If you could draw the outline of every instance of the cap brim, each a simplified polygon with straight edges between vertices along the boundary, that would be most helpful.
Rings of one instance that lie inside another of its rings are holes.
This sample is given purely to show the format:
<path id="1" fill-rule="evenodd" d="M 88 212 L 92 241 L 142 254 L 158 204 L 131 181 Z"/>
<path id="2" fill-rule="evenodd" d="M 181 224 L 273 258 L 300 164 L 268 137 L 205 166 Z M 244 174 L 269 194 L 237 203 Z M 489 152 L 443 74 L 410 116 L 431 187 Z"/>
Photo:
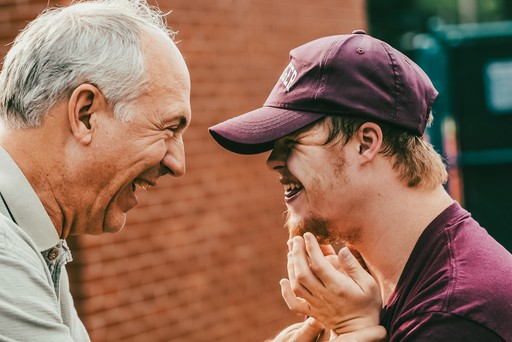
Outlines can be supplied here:
<path id="1" fill-rule="evenodd" d="M 220 123 L 209 128 L 209 131 L 213 138 L 224 148 L 235 153 L 242 154 L 258 154 L 272 149 L 275 141 L 300 129 L 322 118 L 325 114 L 297 111 L 265 106 L 259 109 L 238 116 Z"/>

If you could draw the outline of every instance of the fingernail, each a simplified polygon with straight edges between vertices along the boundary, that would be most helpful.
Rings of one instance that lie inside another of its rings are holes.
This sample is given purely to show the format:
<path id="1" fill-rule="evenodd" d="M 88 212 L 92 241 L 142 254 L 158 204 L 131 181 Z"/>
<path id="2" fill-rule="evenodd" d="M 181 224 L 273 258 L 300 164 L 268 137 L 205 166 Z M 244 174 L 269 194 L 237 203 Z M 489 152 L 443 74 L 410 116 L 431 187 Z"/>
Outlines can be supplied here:
<path id="1" fill-rule="evenodd" d="M 348 258 L 350 255 L 351 254 L 348 248 L 347 247 L 343 247 L 340 251 L 342 257 L 344 258 Z"/>

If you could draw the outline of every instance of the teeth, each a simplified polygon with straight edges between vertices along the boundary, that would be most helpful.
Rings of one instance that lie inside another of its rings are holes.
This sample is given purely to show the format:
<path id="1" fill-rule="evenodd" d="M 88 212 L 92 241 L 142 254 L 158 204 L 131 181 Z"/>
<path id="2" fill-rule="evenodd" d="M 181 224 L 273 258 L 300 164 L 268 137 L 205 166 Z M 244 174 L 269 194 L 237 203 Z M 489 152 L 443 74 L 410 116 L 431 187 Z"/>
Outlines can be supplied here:
<path id="1" fill-rule="evenodd" d="M 146 181 L 138 179 L 133 183 L 135 184 L 140 188 L 144 189 L 142 190 L 147 190 L 149 189 L 151 185 Z"/>
<path id="2" fill-rule="evenodd" d="M 284 185 L 284 189 L 285 191 L 289 191 L 299 188 L 301 188 L 301 185 L 297 183 L 288 183 L 290 184 L 286 184 Z"/>

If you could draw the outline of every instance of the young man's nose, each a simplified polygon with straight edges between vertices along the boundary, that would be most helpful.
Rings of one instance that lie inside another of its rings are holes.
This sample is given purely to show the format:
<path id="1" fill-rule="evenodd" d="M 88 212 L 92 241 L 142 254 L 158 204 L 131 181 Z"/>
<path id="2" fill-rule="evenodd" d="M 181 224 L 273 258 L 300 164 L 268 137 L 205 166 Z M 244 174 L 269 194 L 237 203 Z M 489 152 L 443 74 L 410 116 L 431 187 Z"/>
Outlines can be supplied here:
<path id="1" fill-rule="evenodd" d="M 277 171 L 281 168 L 285 167 L 286 163 L 287 153 L 286 149 L 281 145 L 276 142 L 272 151 L 266 162 L 268 168 L 272 171 Z"/>

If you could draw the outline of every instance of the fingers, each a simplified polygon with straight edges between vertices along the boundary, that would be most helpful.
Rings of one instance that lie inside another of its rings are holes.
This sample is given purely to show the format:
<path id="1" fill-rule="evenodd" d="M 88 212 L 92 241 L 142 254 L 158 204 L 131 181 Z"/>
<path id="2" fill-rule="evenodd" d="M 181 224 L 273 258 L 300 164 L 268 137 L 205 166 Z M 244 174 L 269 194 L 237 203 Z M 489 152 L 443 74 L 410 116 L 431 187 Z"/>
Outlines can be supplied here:
<path id="1" fill-rule="evenodd" d="M 289 282 L 291 287 L 296 295 L 304 297 L 304 296 L 312 294 L 301 282 L 308 272 L 303 268 L 301 271 L 300 267 L 298 270 L 295 269 L 304 263 L 300 260 L 295 261 L 292 255 L 293 246 L 293 242 L 290 241 L 289 248 L 290 246 L 290 251 L 287 256 L 288 260 L 287 261 L 287 267 Z M 297 277 L 297 270 L 299 273 L 300 281 Z"/>
<path id="2" fill-rule="evenodd" d="M 296 295 L 307 300 L 311 295 L 313 289 L 317 289 L 323 287 L 323 284 L 316 275 L 315 270 L 318 266 L 313 266 L 312 258 L 308 254 L 303 238 L 299 237 L 295 237 L 292 241 L 292 246 L 291 251 L 288 255 L 288 268 L 289 278 L 292 288 Z M 330 265 L 330 263 L 325 260 L 321 251 L 319 248 L 317 242 L 315 251 L 317 254 L 317 258 L 321 258 L 324 263 Z"/>
<path id="3" fill-rule="evenodd" d="M 325 256 L 336 255 L 336 253 L 332 245 L 328 244 L 322 244 L 321 246 L 320 244 L 320 249 L 321 249 L 324 255 Z"/>
<path id="4" fill-rule="evenodd" d="M 314 290 L 324 287 L 334 287 L 344 282 L 348 286 L 347 280 L 350 278 L 352 283 L 364 291 L 373 290 L 373 286 L 374 280 L 368 272 L 353 255 L 347 247 L 343 247 L 339 252 L 335 263 L 332 256 L 323 254 L 327 247 L 321 247 L 313 234 L 308 232 L 304 234 L 303 238 L 299 237 L 295 237 L 289 241 L 289 246 L 291 251 L 288 256 L 288 270 L 290 282 L 295 294 L 308 300 L 308 295 L 313 294 Z"/>
<path id="5" fill-rule="evenodd" d="M 354 281 L 361 289 L 365 290 L 370 283 L 373 284 L 373 279 L 369 273 L 364 269 L 358 261 L 353 255 L 350 251 L 348 247 L 344 247 L 340 249 L 338 255 L 338 259 L 340 266 Z"/>
<path id="6" fill-rule="evenodd" d="M 336 270 L 341 271 L 343 271 L 342 270 L 339 265 L 338 261 L 338 257 L 336 252 L 332 245 L 328 244 L 320 244 L 320 248 L 325 257 L 333 266 Z"/>
<path id="7" fill-rule="evenodd" d="M 309 305 L 306 300 L 296 296 L 292 288 L 288 279 L 282 279 L 280 282 L 282 296 L 290 310 L 298 314 L 310 315 L 310 309 Z"/>
<path id="8" fill-rule="evenodd" d="M 313 234 L 309 233 L 305 233 L 304 236 L 305 245 L 309 259 L 309 266 L 311 270 L 318 279 L 325 285 L 329 286 L 333 284 L 334 282 L 338 282 L 340 275 L 335 268 L 332 263 L 328 261 L 316 239 Z"/>
<path id="9" fill-rule="evenodd" d="M 370 273 L 368 268 L 363 258 L 359 252 L 355 249 L 353 249 L 349 247 L 349 249 L 350 251 L 360 264 L 363 268 L 364 269 L 369 273 Z"/>

